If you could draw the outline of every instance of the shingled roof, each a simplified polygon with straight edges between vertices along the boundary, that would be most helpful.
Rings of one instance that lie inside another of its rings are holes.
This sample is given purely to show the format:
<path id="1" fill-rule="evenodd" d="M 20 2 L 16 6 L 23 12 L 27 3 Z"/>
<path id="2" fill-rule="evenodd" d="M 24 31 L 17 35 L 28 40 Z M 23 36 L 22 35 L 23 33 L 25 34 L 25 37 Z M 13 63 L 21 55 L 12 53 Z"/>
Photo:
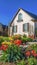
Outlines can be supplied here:
<path id="1" fill-rule="evenodd" d="M 36 15 L 25 10 L 24 9 L 25 12 L 35 19 L 37 19 L 37 15 Z"/>
<path id="2" fill-rule="evenodd" d="M 17 12 L 10 23 L 11 26 L 11 24 L 17 15 L 18 13 L 21 9 L 25 12 L 30 16 L 33 18 L 35 19 L 33 20 L 37 20 L 37 15 L 36 15 L 25 10 L 21 8 L 19 8 Z"/>

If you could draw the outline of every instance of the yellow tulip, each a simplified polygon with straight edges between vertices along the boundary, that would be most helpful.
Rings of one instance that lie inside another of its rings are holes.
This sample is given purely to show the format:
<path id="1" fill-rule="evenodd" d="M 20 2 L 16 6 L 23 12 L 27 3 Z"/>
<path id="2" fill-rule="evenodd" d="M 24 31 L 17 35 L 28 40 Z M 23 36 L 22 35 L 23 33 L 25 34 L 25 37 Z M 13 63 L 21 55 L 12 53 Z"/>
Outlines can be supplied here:
<path id="1" fill-rule="evenodd" d="M 4 44 L 11 45 L 12 43 L 6 41 L 4 42 L 1 43 Z"/>

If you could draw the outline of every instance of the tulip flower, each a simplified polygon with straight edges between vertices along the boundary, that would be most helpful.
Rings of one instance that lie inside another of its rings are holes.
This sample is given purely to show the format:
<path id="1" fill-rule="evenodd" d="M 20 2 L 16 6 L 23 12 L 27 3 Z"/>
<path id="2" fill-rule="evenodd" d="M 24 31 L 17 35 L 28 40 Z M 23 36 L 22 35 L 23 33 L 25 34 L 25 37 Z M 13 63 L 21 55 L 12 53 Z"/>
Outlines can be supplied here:
<path id="1" fill-rule="evenodd" d="M 31 53 L 33 55 L 37 52 L 34 50 L 32 50 Z"/>
<path id="2" fill-rule="evenodd" d="M 26 56 L 30 56 L 30 51 L 27 51 L 26 54 Z"/>
<path id="3" fill-rule="evenodd" d="M 2 51 L 3 49 L 5 52 L 8 47 L 8 45 L 4 45 L 4 43 L 1 47 Z"/>

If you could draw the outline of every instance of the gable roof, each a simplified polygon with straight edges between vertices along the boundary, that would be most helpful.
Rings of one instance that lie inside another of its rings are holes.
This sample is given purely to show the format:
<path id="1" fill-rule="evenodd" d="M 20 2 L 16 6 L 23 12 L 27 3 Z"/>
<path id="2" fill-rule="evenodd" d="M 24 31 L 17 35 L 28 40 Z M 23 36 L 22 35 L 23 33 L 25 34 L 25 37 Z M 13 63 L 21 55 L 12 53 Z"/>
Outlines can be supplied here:
<path id="1" fill-rule="evenodd" d="M 25 12 L 30 16 L 33 18 L 35 19 L 33 20 L 37 20 L 37 15 L 31 13 L 21 8 L 19 8 L 17 12 L 13 18 L 14 19 L 10 22 L 10 26 L 11 24 L 17 15 L 18 13 L 21 9 Z"/>

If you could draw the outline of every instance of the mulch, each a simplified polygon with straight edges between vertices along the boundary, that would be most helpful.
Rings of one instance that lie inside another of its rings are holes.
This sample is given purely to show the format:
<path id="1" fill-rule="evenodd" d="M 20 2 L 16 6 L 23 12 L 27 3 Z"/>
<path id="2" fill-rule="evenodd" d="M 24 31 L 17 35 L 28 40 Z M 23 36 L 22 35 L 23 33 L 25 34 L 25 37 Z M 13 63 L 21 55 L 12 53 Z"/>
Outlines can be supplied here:
<path id="1" fill-rule="evenodd" d="M 6 63 L 0 62 L 0 65 L 16 65 L 13 63 L 7 63 L 9 62 Z"/>

